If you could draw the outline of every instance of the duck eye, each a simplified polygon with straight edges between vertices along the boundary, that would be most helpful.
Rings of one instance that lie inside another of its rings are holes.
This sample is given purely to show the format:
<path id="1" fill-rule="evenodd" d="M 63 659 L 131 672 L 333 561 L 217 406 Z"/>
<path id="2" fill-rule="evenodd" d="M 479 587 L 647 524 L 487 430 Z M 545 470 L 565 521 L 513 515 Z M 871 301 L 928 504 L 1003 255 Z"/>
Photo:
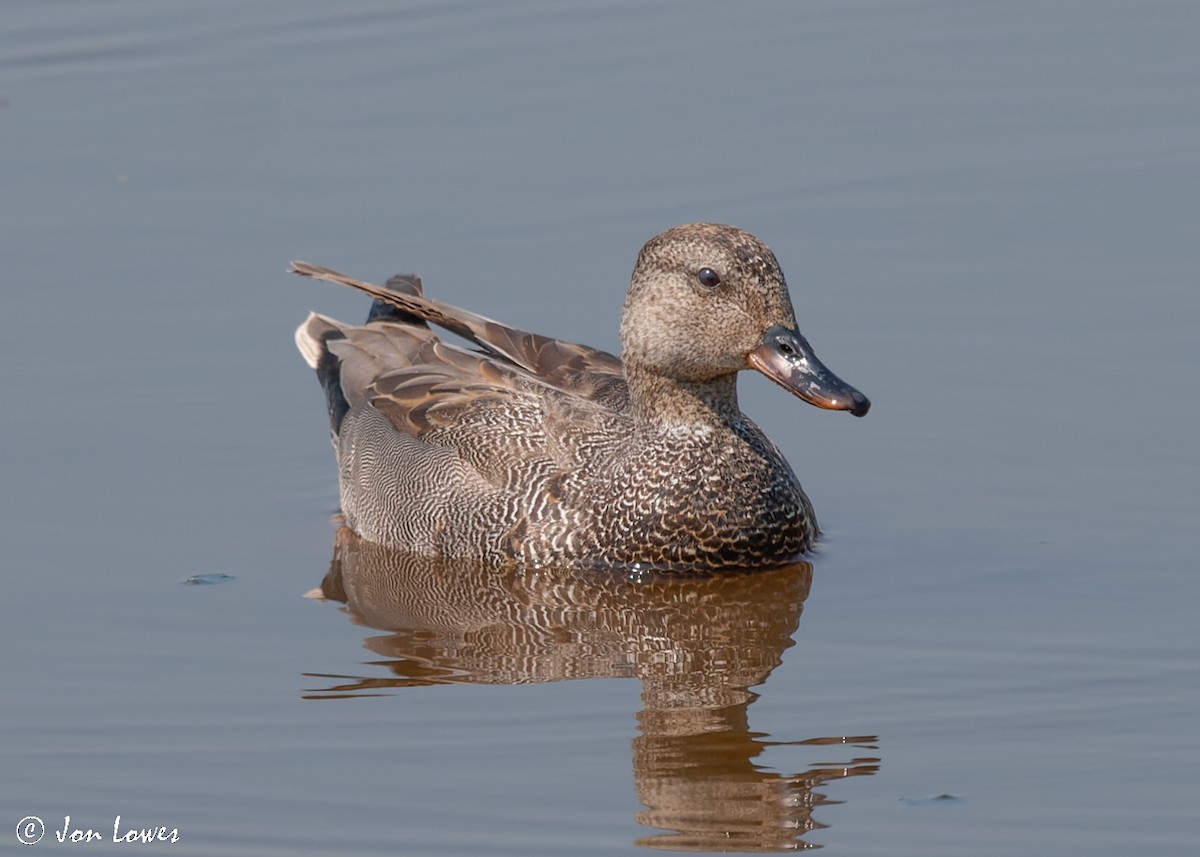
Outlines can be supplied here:
<path id="1" fill-rule="evenodd" d="M 699 283 L 707 288 L 716 288 L 721 282 L 721 278 L 712 268 L 704 267 L 699 270 L 696 275 Z"/>

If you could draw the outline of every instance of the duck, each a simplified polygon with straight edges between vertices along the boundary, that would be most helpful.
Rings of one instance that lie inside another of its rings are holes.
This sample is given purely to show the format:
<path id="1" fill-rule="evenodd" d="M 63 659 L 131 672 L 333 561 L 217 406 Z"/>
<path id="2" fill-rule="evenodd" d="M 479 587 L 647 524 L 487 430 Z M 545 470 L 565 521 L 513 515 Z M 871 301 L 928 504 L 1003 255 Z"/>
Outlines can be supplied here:
<path id="1" fill-rule="evenodd" d="M 811 549 L 820 532 L 811 502 L 778 446 L 739 408 L 736 384 L 739 371 L 755 370 L 811 405 L 863 417 L 871 406 L 868 398 L 827 369 L 799 331 L 788 288 L 777 258 L 759 238 L 735 226 L 694 222 L 669 229 L 646 241 L 637 258 L 620 317 L 621 357 L 596 348 L 528 332 L 429 298 L 416 275 L 397 275 L 380 287 L 301 260 L 290 263 L 292 273 L 357 289 L 375 299 L 364 325 L 352 325 L 312 312 L 295 332 L 296 346 L 324 389 L 345 525 L 364 540 L 417 555 L 478 560 L 497 565 L 684 571 L 780 567 L 797 561 Z M 439 335 L 438 328 L 466 341 L 460 345 Z"/>

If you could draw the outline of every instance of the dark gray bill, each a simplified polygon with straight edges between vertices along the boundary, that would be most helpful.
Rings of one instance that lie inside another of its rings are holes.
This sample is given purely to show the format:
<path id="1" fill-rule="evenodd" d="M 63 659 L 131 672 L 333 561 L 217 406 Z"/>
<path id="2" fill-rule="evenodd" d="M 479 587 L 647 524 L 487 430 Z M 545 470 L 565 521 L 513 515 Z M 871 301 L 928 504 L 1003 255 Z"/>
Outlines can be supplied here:
<path id="1" fill-rule="evenodd" d="M 816 356 L 807 342 L 799 333 L 776 324 L 766 331 L 763 343 L 747 355 L 749 365 L 807 402 L 821 408 L 848 411 L 853 415 L 860 417 L 866 414 L 871 406 L 868 398 L 827 369 Z"/>

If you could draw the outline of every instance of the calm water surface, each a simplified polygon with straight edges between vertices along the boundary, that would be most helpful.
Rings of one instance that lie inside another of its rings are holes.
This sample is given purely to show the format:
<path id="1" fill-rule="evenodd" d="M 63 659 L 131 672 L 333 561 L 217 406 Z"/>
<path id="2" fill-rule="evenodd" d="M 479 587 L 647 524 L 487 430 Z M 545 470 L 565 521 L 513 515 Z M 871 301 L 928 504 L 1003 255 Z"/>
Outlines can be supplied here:
<path id="1" fill-rule="evenodd" d="M 177 828 L 180 841 L 137 847 L 159 854 L 631 854 L 646 849 L 783 849 L 819 846 L 843 855 L 1196 854 L 1200 740 L 1200 501 L 1200 53 L 1200 6 L 1183 2 L 508 3 L 12 1 L 0 25 L 0 233 L 4 322 L 0 335 L 1 521 L 7 588 L 0 609 L 0 841 L 8 854 L 27 815 L 46 823 L 39 849 L 117 854 L 112 829 Z M 640 580 L 561 573 L 506 574 L 387 556 L 335 532 L 336 490 L 319 389 L 291 345 L 291 331 L 310 308 L 355 320 L 367 309 L 359 296 L 283 274 L 300 257 L 373 281 L 415 269 L 431 295 L 522 326 L 615 350 L 622 295 L 640 243 L 669 225 L 701 219 L 740 224 L 772 245 L 789 276 L 801 326 L 829 367 L 873 398 L 868 419 L 815 411 L 759 378 L 744 378 L 741 402 L 789 456 L 815 503 L 827 535 L 810 564 L 762 575 Z M 59 844 L 74 830 L 103 842 Z"/>

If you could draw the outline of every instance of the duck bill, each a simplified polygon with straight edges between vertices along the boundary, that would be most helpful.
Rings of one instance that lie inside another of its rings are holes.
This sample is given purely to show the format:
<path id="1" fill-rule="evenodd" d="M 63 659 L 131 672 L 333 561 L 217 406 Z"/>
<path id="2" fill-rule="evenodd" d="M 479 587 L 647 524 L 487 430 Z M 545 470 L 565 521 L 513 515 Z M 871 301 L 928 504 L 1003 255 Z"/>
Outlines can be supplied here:
<path id="1" fill-rule="evenodd" d="M 797 332 L 776 324 L 767 330 L 763 343 L 747 355 L 747 361 L 751 367 L 790 391 L 805 401 L 820 408 L 849 411 L 852 415 L 860 417 L 866 414 L 871 406 L 868 398 L 827 369 L 814 353 L 806 340 Z"/>

